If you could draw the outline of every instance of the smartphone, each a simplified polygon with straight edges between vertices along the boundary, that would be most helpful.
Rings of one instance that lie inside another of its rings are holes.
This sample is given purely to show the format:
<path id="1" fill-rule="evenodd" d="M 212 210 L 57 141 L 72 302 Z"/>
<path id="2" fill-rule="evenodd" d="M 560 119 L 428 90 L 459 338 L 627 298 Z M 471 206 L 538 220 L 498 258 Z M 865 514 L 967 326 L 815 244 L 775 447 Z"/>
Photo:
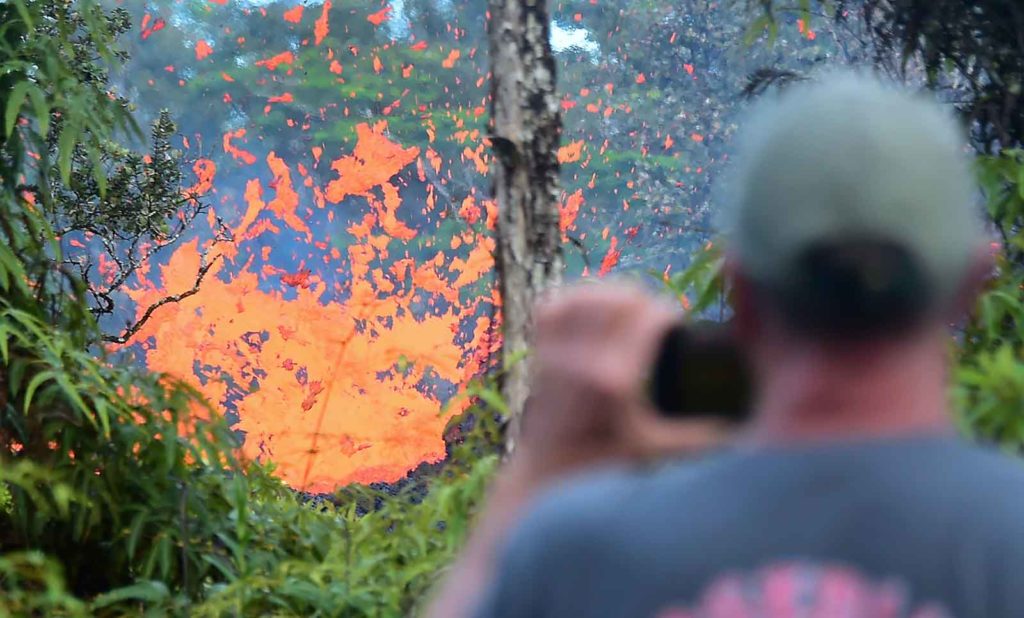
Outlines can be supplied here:
<path id="1" fill-rule="evenodd" d="M 750 368 L 745 356 L 736 344 L 728 324 L 709 322 L 689 322 L 676 325 L 664 337 L 651 374 L 650 397 L 657 410 L 666 417 L 679 418 L 717 418 L 736 423 L 743 423 L 750 416 L 753 390 Z"/>

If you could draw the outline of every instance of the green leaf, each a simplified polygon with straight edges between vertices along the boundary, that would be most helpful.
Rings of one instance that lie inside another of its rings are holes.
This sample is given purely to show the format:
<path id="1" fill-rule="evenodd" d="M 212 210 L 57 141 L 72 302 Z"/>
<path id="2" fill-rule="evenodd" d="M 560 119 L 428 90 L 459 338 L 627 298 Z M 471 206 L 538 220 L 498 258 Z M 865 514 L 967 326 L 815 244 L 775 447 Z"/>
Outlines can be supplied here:
<path id="1" fill-rule="evenodd" d="M 985 329 L 988 337 L 991 338 L 995 337 L 995 325 L 997 321 L 994 317 L 994 309 L 991 296 L 986 294 L 979 299 L 978 304 L 978 314 L 979 320 Z"/>
<path id="2" fill-rule="evenodd" d="M 33 316 L 27 312 L 15 309 L 10 309 L 6 313 L 9 318 L 15 321 L 31 335 L 37 343 L 44 345 L 49 352 L 53 352 L 52 342 L 52 338 L 47 336 L 38 320 Z M 24 338 L 23 341 L 28 341 Z"/>
<path id="3" fill-rule="evenodd" d="M 92 165 L 92 175 L 97 184 L 99 195 L 102 197 L 106 196 L 107 184 L 107 179 L 103 164 L 103 158 L 102 153 L 98 147 L 91 146 L 86 148 L 88 156 Z"/>
<path id="4" fill-rule="evenodd" d="M 242 545 L 241 545 L 232 538 L 225 534 L 219 533 L 217 535 L 218 541 L 227 547 L 235 558 L 242 563 L 240 567 L 244 568 L 244 559 L 245 551 Z"/>
<path id="5" fill-rule="evenodd" d="M 91 414 L 89 409 L 78 390 L 72 383 L 66 374 L 61 373 L 57 373 L 55 379 L 57 384 L 76 409 L 82 414 L 91 418 Z"/>
<path id="6" fill-rule="evenodd" d="M 23 407 L 23 413 L 28 414 L 30 408 L 35 394 L 39 387 L 46 382 L 54 379 L 55 373 L 50 370 L 45 371 L 41 371 L 32 377 L 28 384 L 25 393 Z"/>
<path id="7" fill-rule="evenodd" d="M 34 21 L 28 9 L 23 0 L 13 0 L 13 3 L 26 27 L 29 30 L 34 29 Z"/>
<path id="8" fill-rule="evenodd" d="M 16 395 L 21 385 L 22 380 L 29 363 L 23 358 L 16 358 L 9 362 L 7 367 L 8 373 L 9 390 L 11 395 Z M 7 358 L 6 347 L 6 337 L 4 342 L 5 352 L 5 363 Z"/>
<path id="9" fill-rule="evenodd" d="M 46 136 L 49 132 L 50 120 L 50 109 L 47 103 L 45 95 L 39 88 L 33 87 L 28 92 L 30 98 L 33 106 L 35 115 L 39 128 L 39 132 L 42 136 Z"/>
<path id="10" fill-rule="evenodd" d="M 218 555 L 205 553 L 201 556 L 204 561 L 208 563 L 218 570 L 223 576 L 226 581 L 234 581 L 237 579 L 237 575 L 232 567 L 230 562 L 224 558 Z"/>
<path id="11" fill-rule="evenodd" d="M 1017 172 L 1017 177 L 1016 181 L 1017 187 L 1017 192 L 1020 199 L 1024 201 L 1024 165 L 1019 165 Z"/>
<path id="12" fill-rule="evenodd" d="M 10 252 L 5 245 L 4 247 L 0 248 L 0 287 L 5 292 L 9 291 L 10 281 L 10 264 L 6 263 L 6 257 L 8 259 Z"/>
<path id="13" fill-rule="evenodd" d="M 148 517 L 148 511 L 140 511 L 133 519 L 131 523 L 129 535 L 127 541 L 127 551 L 129 558 L 134 559 L 138 545 L 138 542 L 143 531 Z"/>
<path id="14" fill-rule="evenodd" d="M 66 184 L 70 182 L 72 161 L 75 146 L 79 140 L 81 133 L 81 127 L 76 123 L 69 123 L 62 128 L 58 143 L 58 167 L 61 179 Z"/>
<path id="15" fill-rule="evenodd" d="M 709 308 L 720 298 L 722 291 L 722 281 L 720 277 L 713 277 L 708 283 L 695 302 L 692 311 L 697 314 Z"/>
<path id="16" fill-rule="evenodd" d="M 159 554 L 159 544 L 164 542 L 167 536 L 163 533 L 158 533 L 156 538 L 160 539 L 150 546 L 149 550 L 144 563 L 142 566 L 141 574 L 145 577 L 150 577 L 154 575 L 156 568 L 156 564 Z"/>
<path id="17" fill-rule="evenodd" d="M 770 28 L 774 21 L 774 19 L 770 14 L 766 12 L 751 23 L 744 37 L 744 43 L 749 46 L 755 42 Z"/>
<path id="18" fill-rule="evenodd" d="M 57 511 L 61 517 L 67 517 L 69 513 L 69 508 L 71 503 L 76 497 L 72 489 L 68 486 L 62 483 L 58 483 L 52 486 L 52 492 L 53 500 L 57 507 Z"/>
<path id="19" fill-rule="evenodd" d="M 506 369 L 519 363 L 529 356 L 529 349 L 525 348 L 523 349 L 517 350 L 507 353 L 504 359 L 504 362 Z"/>
<path id="20" fill-rule="evenodd" d="M 110 422 L 109 403 L 107 399 L 102 396 L 93 398 L 93 409 L 101 427 L 105 438 L 109 438 L 111 429 Z"/>
<path id="21" fill-rule="evenodd" d="M 31 82 L 27 81 L 19 81 L 11 90 L 9 95 L 5 112 L 5 121 L 4 128 L 6 137 L 10 137 L 13 132 L 16 123 L 21 109 L 23 106 L 29 90 L 32 86 Z"/>
<path id="22" fill-rule="evenodd" d="M 170 597 L 170 592 L 165 584 L 159 581 L 146 580 L 128 586 L 122 587 L 100 595 L 92 602 L 91 607 L 95 610 L 130 600 L 154 603 L 166 600 Z"/>
<path id="23" fill-rule="evenodd" d="M 172 537 L 168 535 L 163 535 L 158 545 L 160 572 L 162 578 L 166 578 L 171 572 L 171 568 L 173 563 L 172 556 L 173 547 L 172 544 Z"/>
<path id="24" fill-rule="evenodd" d="M 493 390 L 485 388 L 478 391 L 477 394 L 481 399 L 494 409 L 503 415 L 507 415 L 509 411 L 506 403 L 503 399 L 500 394 Z"/>

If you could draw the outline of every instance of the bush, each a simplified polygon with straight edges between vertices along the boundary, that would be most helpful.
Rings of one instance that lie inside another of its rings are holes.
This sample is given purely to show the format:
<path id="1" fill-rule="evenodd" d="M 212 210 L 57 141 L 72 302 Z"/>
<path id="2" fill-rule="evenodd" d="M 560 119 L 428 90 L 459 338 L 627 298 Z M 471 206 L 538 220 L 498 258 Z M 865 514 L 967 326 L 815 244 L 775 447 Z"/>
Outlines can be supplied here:
<path id="1" fill-rule="evenodd" d="M 993 280 L 981 298 L 956 350 L 957 360 L 955 398 L 964 432 L 981 439 L 997 442 L 1007 449 L 1018 453 L 1024 448 L 1024 334 L 1021 330 L 1024 319 L 1024 150 L 1007 149 L 1001 155 L 982 157 L 978 163 L 979 180 L 985 194 L 988 213 L 1001 241 L 1002 249 L 998 255 Z"/>
<path id="2" fill-rule="evenodd" d="M 341 615 L 400 616 L 410 612 L 458 547 L 473 509 L 497 460 L 492 447 L 498 428 L 492 423 L 487 434 L 480 413 L 472 437 L 452 444 L 451 460 L 427 482 L 425 497 L 415 484 L 393 492 L 351 486 L 330 500 L 307 501 L 272 476 L 272 468 L 236 461 L 231 430 L 213 413 L 208 421 L 194 420 L 205 405 L 185 385 L 92 358 L 69 337 L 5 298 L 0 299 L 0 398 L 0 479 L 5 489 L 0 521 L 0 615 L 121 615 L 132 614 L 218 616 L 253 615 Z M 24 284 L 9 276 L 7 287 Z"/>

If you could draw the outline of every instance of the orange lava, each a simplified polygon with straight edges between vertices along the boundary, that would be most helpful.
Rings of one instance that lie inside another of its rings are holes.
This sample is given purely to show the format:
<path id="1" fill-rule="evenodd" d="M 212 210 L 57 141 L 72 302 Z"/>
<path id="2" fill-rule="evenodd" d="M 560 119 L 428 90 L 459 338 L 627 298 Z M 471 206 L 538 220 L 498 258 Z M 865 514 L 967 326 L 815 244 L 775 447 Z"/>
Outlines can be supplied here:
<path id="1" fill-rule="evenodd" d="M 248 152 L 233 144 L 233 139 L 244 139 L 247 132 L 245 128 L 240 128 L 235 131 L 225 133 L 223 137 L 223 151 L 230 154 L 237 160 L 239 160 L 248 165 L 252 165 L 256 161 L 256 157 L 252 153 Z"/>
<path id="2" fill-rule="evenodd" d="M 305 7 L 302 5 L 298 5 L 288 10 L 283 13 L 283 18 L 287 21 L 293 23 L 300 23 L 302 18 L 303 12 Z"/>
<path id="3" fill-rule="evenodd" d="M 442 63 L 443 68 L 450 68 L 454 67 L 455 63 L 461 56 L 461 51 L 458 49 L 452 49 L 446 58 Z"/>
<path id="4" fill-rule="evenodd" d="M 320 45 L 329 32 L 329 12 L 332 7 L 332 3 L 331 0 L 325 0 L 323 6 L 321 15 L 315 23 L 314 29 L 315 41 L 316 45 Z"/>
<path id="5" fill-rule="evenodd" d="M 374 13 L 370 14 L 367 18 L 368 21 L 376 26 L 378 26 L 389 19 L 392 8 L 393 7 L 387 6 L 382 9 Z"/>
<path id="6" fill-rule="evenodd" d="M 204 40 L 201 39 L 196 42 L 195 48 L 195 55 L 197 60 L 202 60 L 209 56 L 213 51 L 212 47 Z"/>
<path id="7" fill-rule="evenodd" d="M 420 149 L 403 147 L 385 137 L 386 123 L 358 125 L 356 147 L 330 164 L 337 176 L 324 190 L 328 203 L 363 213 L 347 230 L 356 241 L 327 258 L 325 267 L 287 272 L 272 267 L 270 257 L 280 250 L 271 234 L 297 233 L 313 241 L 290 165 L 272 152 L 252 171 L 273 180 L 249 179 L 241 214 L 223 213 L 235 241 L 209 246 L 194 240 L 182 246 L 159 269 L 158 284 L 148 280 L 129 292 L 140 312 L 169 293 L 191 288 L 204 250 L 208 259 L 220 256 L 195 295 L 162 307 L 137 335 L 150 369 L 198 379 L 201 392 L 218 408 L 233 409 L 239 418 L 235 428 L 244 433 L 243 456 L 277 463 L 277 473 L 294 488 L 325 493 L 350 482 L 396 481 L 423 461 L 437 461 L 445 455 L 442 429 L 458 405 L 441 414 L 443 398 L 435 383 L 461 384 L 479 373 L 495 343 L 488 313 L 476 310 L 491 298 L 467 292 L 492 272 L 493 239 L 467 229 L 462 247 L 419 260 L 392 253 L 394 240 L 411 241 L 418 233 L 403 220 L 403 200 L 394 177 L 418 161 Z M 341 293 L 326 282 L 324 273 L 333 269 L 348 274 Z M 197 167 L 200 186 L 209 187 L 215 170 L 207 164 Z M 494 204 L 482 203 L 492 220 Z"/>
<path id="8" fill-rule="evenodd" d="M 608 274 L 614 267 L 618 265 L 621 255 L 621 249 L 617 249 L 618 241 L 617 237 L 612 237 L 609 249 L 602 261 L 598 275 L 602 277 Z"/>
<path id="9" fill-rule="evenodd" d="M 584 144 L 584 140 L 577 140 L 559 148 L 557 155 L 559 163 L 567 163 L 579 161 L 582 155 Z"/>
<path id="10" fill-rule="evenodd" d="M 282 64 L 291 65 L 294 61 L 294 53 L 287 51 L 275 55 L 273 57 L 258 61 L 254 64 L 258 66 L 262 66 L 271 71 L 275 70 Z"/>

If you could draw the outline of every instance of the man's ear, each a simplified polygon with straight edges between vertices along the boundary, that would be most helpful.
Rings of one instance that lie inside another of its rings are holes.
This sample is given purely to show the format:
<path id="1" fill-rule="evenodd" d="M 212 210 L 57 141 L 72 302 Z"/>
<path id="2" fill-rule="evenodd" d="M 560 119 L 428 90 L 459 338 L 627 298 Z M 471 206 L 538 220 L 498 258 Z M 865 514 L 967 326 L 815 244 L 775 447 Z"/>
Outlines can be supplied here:
<path id="1" fill-rule="evenodd" d="M 963 279 L 951 309 L 954 313 L 951 317 L 953 321 L 958 321 L 972 312 L 979 297 L 993 278 L 995 274 L 996 257 L 999 250 L 998 242 L 979 246 L 975 251 L 966 274 Z"/>

